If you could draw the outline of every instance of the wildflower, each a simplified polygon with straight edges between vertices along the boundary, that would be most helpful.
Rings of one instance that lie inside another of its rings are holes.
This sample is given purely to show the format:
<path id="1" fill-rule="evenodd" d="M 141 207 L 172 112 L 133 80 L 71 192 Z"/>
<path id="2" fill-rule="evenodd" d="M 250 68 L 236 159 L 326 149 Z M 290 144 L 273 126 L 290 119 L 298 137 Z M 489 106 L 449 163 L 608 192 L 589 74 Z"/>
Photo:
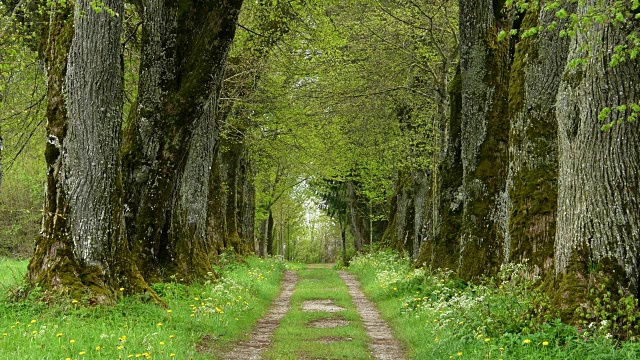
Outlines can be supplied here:
<path id="1" fill-rule="evenodd" d="M 170 335 L 169 338 L 172 339 L 174 338 L 174 335 Z"/>
<path id="2" fill-rule="evenodd" d="M 122 287 L 118 289 L 120 290 L 118 291 L 122 292 L 126 289 Z"/>
<path id="3" fill-rule="evenodd" d="M 3 332 L 3 336 L 5 336 L 5 337 L 9 335 L 5 332 L 4 334 Z"/>
<path id="4" fill-rule="evenodd" d="M 161 327 L 162 325 L 162 323 L 160 322 L 156 324 L 158 325 L 157 326 Z"/>
<path id="5" fill-rule="evenodd" d="M 549 342 L 547 341 L 545 341 L 541 344 L 544 346 L 548 346 L 549 344 Z"/>
<path id="6" fill-rule="evenodd" d="M 459 352 L 458 351 L 457 356 L 462 356 L 463 354 L 463 352 Z"/>
<path id="7" fill-rule="evenodd" d="M 490 338 L 485 338 L 484 340 L 485 342 L 489 342 L 490 340 Z"/>
<path id="8" fill-rule="evenodd" d="M 117 346 L 117 350 L 122 350 L 124 347 L 122 345 L 118 345 L 120 346 Z"/>
<path id="9" fill-rule="evenodd" d="M 165 343 L 161 341 L 160 344 L 161 345 L 165 345 Z"/>
<path id="10" fill-rule="evenodd" d="M 73 304 L 79 303 L 78 302 L 78 300 L 74 299 L 70 302 Z"/>
<path id="11" fill-rule="evenodd" d="M 127 337 L 125 336 L 127 335 L 124 335 L 120 337 L 119 340 L 121 341 L 125 341 Z"/>
<path id="12" fill-rule="evenodd" d="M 395 287 L 394 286 L 393 291 L 397 291 L 397 288 Z"/>
<path id="13" fill-rule="evenodd" d="M 100 351 L 101 349 L 100 345 L 99 347 L 98 345 L 96 348 L 96 351 Z"/>
<path id="14" fill-rule="evenodd" d="M 525 339 L 524 342 L 524 344 L 530 344 L 531 342 L 531 340 L 529 339 Z"/>
<path id="15" fill-rule="evenodd" d="M 38 322 L 34 319 L 32 320 L 31 321 L 32 324 Z"/>
<path id="16" fill-rule="evenodd" d="M 76 342 L 74 339 L 69 340 L 70 343 L 72 344 Z"/>
<path id="17" fill-rule="evenodd" d="M 167 313 L 172 313 L 172 311 L 173 310 L 169 309 L 168 308 Z"/>
<path id="18" fill-rule="evenodd" d="M 169 356 L 171 357 L 175 357 L 175 353 L 171 353 Z"/>
<path id="19" fill-rule="evenodd" d="M 85 355 L 86 353 L 86 351 L 83 351 L 79 352 L 79 355 Z"/>
<path id="20" fill-rule="evenodd" d="M 58 337 L 62 337 L 63 335 L 63 333 L 59 333 L 55 335 Z"/>
<path id="21" fill-rule="evenodd" d="M 499 349 L 501 352 L 504 351 L 504 347 L 500 347 Z"/>
<path id="22" fill-rule="evenodd" d="M 32 331 L 32 334 L 35 335 L 37 334 L 37 331 L 33 330 L 35 331 Z"/>

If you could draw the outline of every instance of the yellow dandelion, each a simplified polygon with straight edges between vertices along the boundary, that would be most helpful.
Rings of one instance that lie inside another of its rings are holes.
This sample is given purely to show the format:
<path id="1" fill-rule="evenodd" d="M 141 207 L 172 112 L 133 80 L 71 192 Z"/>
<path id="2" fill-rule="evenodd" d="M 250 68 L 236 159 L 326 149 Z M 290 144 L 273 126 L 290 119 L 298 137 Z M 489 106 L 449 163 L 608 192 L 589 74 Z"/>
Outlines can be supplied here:
<path id="1" fill-rule="evenodd" d="M 86 351 L 83 351 L 79 352 L 79 355 L 85 355 L 86 353 Z"/>
<path id="2" fill-rule="evenodd" d="M 32 320 L 31 321 L 32 324 L 38 322 L 34 319 Z"/>
<path id="3" fill-rule="evenodd" d="M 74 339 L 69 340 L 70 343 L 72 344 L 76 342 Z"/>
<path id="4" fill-rule="evenodd" d="M 32 334 L 35 335 L 37 334 L 37 331 L 33 330 L 35 331 L 32 331 Z"/>
<path id="5" fill-rule="evenodd" d="M 171 357 L 175 357 L 175 353 L 171 353 L 169 356 Z"/>
<path id="6" fill-rule="evenodd" d="M 56 337 L 62 337 L 63 335 L 63 333 L 60 333 L 56 334 Z"/>
<path id="7" fill-rule="evenodd" d="M 484 340 L 485 342 L 489 342 L 490 340 L 490 338 L 485 338 Z"/>
<path id="8" fill-rule="evenodd" d="M 504 351 L 504 347 L 500 347 L 499 349 L 500 351 Z"/>
<path id="9" fill-rule="evenodd" d="M 525 339 L 524 342 L 524 344 L 530 344 L 531 342 L 531 340 L 529 339 Z"/>
<path id="10" fill-rule="evenodd" d="M 117 346 L 117 350 L 122 350 L 124 347 L 122 345 L 118 345 L 120 346 Z"/>
<path id="11" fill-rule="evenodd" d="M 156 324 L 158 325 L 157 326 L 161 327 L 162 325 L 162 323 L 160 322 Z"/>
<path id="12" fill-rule="evenodd" d="M 458 351 L 457 356 L 462 356 L 463 354 L 463 352 L 459 352 Z"/>
<path id="13" fill-rule="evenodd" d="M 548 346 L 549 344 L 549 342 L 547 341 L 545 341 L 541 344 L 544 346 Z"/>
<path id="14" fill-rule="evenodd" d="M 159 344 L 161 345 L 165 345 L 165 343 L 161 341 Z"/>
<path id="15" fill-rule="evenodd" d="M 122 292 L 126 289 L 122 287 L 118 289 L 120 290 L 118 291 Z"/>
<path id="16" fill-rule="evenodd" d="M 172 339 L 175 337 L 174 335 L 170 335 L 169 338 Z"/>
<path id="17" fill-rule="evenodd" d="M 3 336 L 6 336 L 4 337 L 8 336 L 8 333 L 4 332 L 6 333 L 3 333 Z"/>
<path id="18" fill-rule="evenodd" d="M 74 304 L 78 303 L 78 300 L 74 299 L 70 302 Z"/>
<path id="19" fill-rule="evenodd" d="M 96 351 L 100 351 L 101 349 L 100 345 L 99 347 L 98 345 L 96 348 Z"/>
<path id="20" fill-rule="evenodd" d="M 173 310 L 169 309 L 168 308 L 167 313 L 172 313 L 172 311 Z"/>

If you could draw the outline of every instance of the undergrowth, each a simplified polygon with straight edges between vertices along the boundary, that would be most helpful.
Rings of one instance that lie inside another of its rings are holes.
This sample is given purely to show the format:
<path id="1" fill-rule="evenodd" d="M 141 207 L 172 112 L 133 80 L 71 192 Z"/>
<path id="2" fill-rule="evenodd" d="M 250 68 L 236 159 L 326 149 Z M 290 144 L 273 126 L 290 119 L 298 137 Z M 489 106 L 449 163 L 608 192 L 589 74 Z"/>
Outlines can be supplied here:
<path id="1" fill-rule="evenodd" d="M 37 291 L 33 292 L 23 301 L 10 301 L 9 296 L 0 299 L 0 359 L 117 359 L 140 358 L 169 359 L 210 359 L 214 353 L 249 330 L 257 319 L 265 312 L 272 300 L 279 292 L 281 272 L 287 265 L 278 261 L 249 258 L 244 263 L 230 262 L 216 270 L 222 275 L 219 279 L 213 279 L 189 286 L 175 282 L 154 284 L 153 287 L 168 305 L 168 310 L 135 298 L 123 298 L 114 306 L 91 306 L 80 299 L 67 299 L 52 306 L 40 299 Z M 5 293 L 15 291 L 26 269 L 26 262 L 5 261 L 0 261 L 0 285 Z"/>
<path id="2" fill-rule="evenodd" d="M 452 358 L 495 359 L 640 359 L 640 346 L 633 336 L 626 336 L 624 342 L 613 333 L 613 324 L 622 324 L 628 335 L 633 328 L 630 323 L 638 324 L 637 302 L 624 297 L 614 301 L 610 296 L 601 298 L 594 306 L 582 310 L 583 322 L 578 326 L 567 325 L 556 318 L 547 296 L 537 288 L 538 279 L 529 275 L 526 264 L 508 264 L 503 266 L 499 274 L 478 284 L 467 284 L 455 279 L 450 272 L 440 270 L 414 269 L 409 261 L 392 252 L 376 252 L 358 256 L 352 260 L 349 269 L 357 274 L 367 295 L 377 302 L 380 309 L 393 326 L 398 336 L 406 342 L 414 359 L 448 359 Z"/>

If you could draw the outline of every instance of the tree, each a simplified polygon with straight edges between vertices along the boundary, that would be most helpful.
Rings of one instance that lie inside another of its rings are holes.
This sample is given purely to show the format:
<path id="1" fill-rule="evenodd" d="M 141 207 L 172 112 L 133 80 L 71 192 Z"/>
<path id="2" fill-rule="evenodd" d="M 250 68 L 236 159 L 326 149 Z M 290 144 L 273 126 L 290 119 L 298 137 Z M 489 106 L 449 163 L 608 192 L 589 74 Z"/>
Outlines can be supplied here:
<path id="1" fill-rule="evenodd" d="M 555 273 L 562 279 L 560 293 L 567 294 L 577 285 L 586 287 L 589 273 L 599 269 L 610 276 L 616 286 L 628 287 L 637 297 L 639 287 L 638 248 L 640 241 L 638 228 L 640 221 L 637 196 L 639 187 L 638 169 L 640 162 L 640 128 L 635 123 L 624 123 L 633 110 L 627 105 L 637 103 L 640 90 L 640 70 L 637 58 L 615 64 L 616 52 L 610 50 L 611 44 L 633 46 L 630 35 L 638 32 L 638 20 L 632 20 L 634 13 L 626 9 L 620 13 L 627 21 L 617 22 L 614 17 L 605 17 L 606 21 L 586 21 L 571 39 L 567 64 L 562 77 L 556 103 L 558 126 L 558 156 L 559 160 L 557 226 L 555 241 Z M 589 1 L 577 8 L 578 16 L 589 19 L 594 9 L 607 12 L 617 8 L 614 1 L 595 2 Z M 608 116 L 613 123 L 621 122 L 607 131 L 601 131 L 600 110 L 612 106 L 617 109 Z"/>
<path id="2" fill-rule="evenodd" d="M 207 249 L 214 249 L 207 239 L 207 198 L 203 194 L 209 186 L 209 178 L 206 173 L 212 163 L 216 137 L 214 124 L 217 95 L 223 74 L 225 60 L 235 33 L 236 23 L 242 0 L 200 3 L 187 1 L 183 4 L 159 0 L 149 0 L 138 8 L 143 22 L 140 76 L 137 105 L 130 114 L 125 134 L 124 157 L 127 216 L 127 234 L 147 278 L 158 279 L 165 273 L 176 274 L 186 280 L 203 276 L 211 271 L 210 262 L 212 255 Z"/>
<path id="3" fill-rule="evenodd" d="M 47 66 L 48 84 L 46 161 L 48 166 L 46 199 L 42 233 L 36 240 L 36 247 L 28 269 L 28 278 L 34 284 L 71 293 L 75 298 L 85 294 L 98 302 L 112 302 L 117 295 L 117 288 L 124 287 L 129 291 L 142 291 L 148 289 L 131 257 L 124 231 L 122 175 L 120 161 L 122 95 L 123 87 L 119 64 L 119 49 L 124 1 L 105 1 L 103 7 L 94 9 L 86 1 L 74 5 L 57 3 L 52 6 L 47 38 L 41 44 L 40 52 Z"/>

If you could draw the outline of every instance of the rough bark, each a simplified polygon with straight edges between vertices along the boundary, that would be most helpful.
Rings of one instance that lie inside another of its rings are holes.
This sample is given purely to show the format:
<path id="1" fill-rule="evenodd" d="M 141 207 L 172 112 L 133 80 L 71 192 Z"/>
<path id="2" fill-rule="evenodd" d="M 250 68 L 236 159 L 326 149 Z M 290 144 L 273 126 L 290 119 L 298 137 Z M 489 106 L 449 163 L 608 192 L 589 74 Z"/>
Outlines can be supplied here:
<path id="1" fill-rule="evenodd" d="M 497 38 L 498 32 L 503 28 L 509 29 L 502 13 L 503 2 L 498 0 L 462 0 L 460 4 L 462 107 L 462 152 L 464 200 L 459 268 L 460 275 L 466 279 L 485 274 L 494 273 L 498 270 L 503 258 L 503 242 L 506 219 L 505 187 L 508 163 L 508 140 L 509 124 L 507 120 L 508 76 L 509 72 L 508 41 L 499 42 Z"/>
<path id="2" fill-rule="evenodd" d="M 567 37 L 560 38 L 558 32 L 565 24 L 561 21 L 556 31 L 542 31 L 538 35 L 521 39 L 515 46 L 515 54 L 511 71 L 509 95 L 509 109 L 511 126 L 509 140 L 509 172 L 507 184 L 509 216 L 508 230 L 504 245 L 505 261 L 521 262 L 527 258 L 537 274 L 550 270 L 553 265 L 553 246 L 555 238 L 557 195 L 557 124 L 554 104 L 566 61 L 569 42 Z M 526 13 L 521 28 L 528 29 L 538 26 L 548 27 L 553 21 L 558 20 L 552 12 L 536 9 Z"/>
<path id="3" fill-rule="evenodd" d="M 75 297 L 85 295 L 98 302 L 112 302 L 117 295 L 116 289 L 121 286 L 132 292 L 149 290 L 131 259 L 124 231 L 120 157 L 122 96 L 123 88 L 120 67 L 120 37 L 122 26 L 121 17 L 93 10 L 88 2 L 78 2 L 73 10 L 69 5 L 52 9 L 49 37 L 41 46 L 40 50 L 47 66 L 48 82 L 47 126 L 48 139 L 45 154 L 47 165 L 47 187 L 42 232 L 37 238 L 34 253 L 28 268 L 28 277 L 32 284 L 69 293 Z M 105 6 L 119 14 L 124 12 L 124 1 L 112 0 L 103 2 Z"/>
<path id="4" fill-rule="evenodd" d="M 125 159 L 128 216 L 127 232 L 147 276 L 154 278 L 173 272 L 179 273 L 186 280 L 211 270 L 205 258 L 189 260 L 196 268 L 186 267 L 179 263 L 178 253 L 187 249 L 191 254 L 181 254 L 180 259 L 193 256 L 202 256 L 201 240 L 203 221 L 201 217 L 202 210 L 208 203 L 206 190 L 198 200 L 198 206 L 184 203 L 196 198 L 180 195 L 180 189 L 202 188 L 203 182 L 181 185 L 185 179 L 185 169 L 190 160 L 197 167 L 206 162 L 213 146 L 210 130 L 213 116 L 204 116 L 207 105 L 213 108 L 216 94 L 220 84 L 226 57 L 235 33 L 235 25 L 242 0 L 230 0 L 215 2 L 148 0 L 142 6 L 143 29 L 139 92 L 136 110 L 132 112 L 126 134 Z M 207 135 L 207 140 L 193 141 L 194 133 Z M 190 172 L 199 172 L 203 169 L 190 168 Z"/>
<path id="5" fill-rule="evenodd" d="M 442 135 L 438 165 L 433 176 L 431 195 L 432 210 L 431 215 L 431 231 L 421 245 L 420 252 L 415 264 L 420 265 L 424 264 L 436 268 L 456 269 L 459 261 L 460 241 L 463 202 L 462 193 L 461 127 L 462 93 L 460 72 L 459 68 L 449 85 L 448 97 L 449 109 L 448 116 L 442 119 L 440 126 Z"/>
<path id="6" fill-rule="evenodd" d="M 640 29 L 637 21 L 630 21 L 621 25 L 603 24 L 592 24 L 572 38 L 569 50 L 569 60 L 587 55 L 581 50 L 588 46 L 592 54 L 583 65 L 566 67 L 557 97 L 559 174 L 558 179 L 558 214 L 555 244 L 556 275 L 569 275 L 569 281 L 588 278 L 588 271 L 601 270 L 618 280 L 623 287 L 626 279 L 630 289 L 637 294 L 639 270 L 638 256 L 640 248 L 640 207 L 638 201 L 638 194 L 640 182 L 640 128 L 634 123 L 622 123 L 605 132 L 601 130 L 602 122 L 597 119 L 601 108 L 638 102 L 640 94 L 640 67 L 637 60 L 626 61 L 614 67 L 609 66 L 612 46 L 625 43 L 627 34 Z M 628 114 L 613 111 L 609 120 L 624 119 Z M 584 14 L 594 1 L 587 1 L 586 5 L 578 9 L 578 14 Z M 604 6 L 613 6 L 614 1 L 606 1 Z"/>
<path id="7" fill-rule="evenodd" d="M 362 197 L 357 194 L 356 184 L 352 181 L 348 181 L 346 185 L 347 187 L 348 206 L 349 218 L 349 227 L 350 231 L 354 237 L 354 244 L 357 252 L 361 251 L 363 247 L 370 244 L 370 227 L 369 220 L 367 215 L 368 211 L 368 207 L 365 201 L 363 201 Z"/>

